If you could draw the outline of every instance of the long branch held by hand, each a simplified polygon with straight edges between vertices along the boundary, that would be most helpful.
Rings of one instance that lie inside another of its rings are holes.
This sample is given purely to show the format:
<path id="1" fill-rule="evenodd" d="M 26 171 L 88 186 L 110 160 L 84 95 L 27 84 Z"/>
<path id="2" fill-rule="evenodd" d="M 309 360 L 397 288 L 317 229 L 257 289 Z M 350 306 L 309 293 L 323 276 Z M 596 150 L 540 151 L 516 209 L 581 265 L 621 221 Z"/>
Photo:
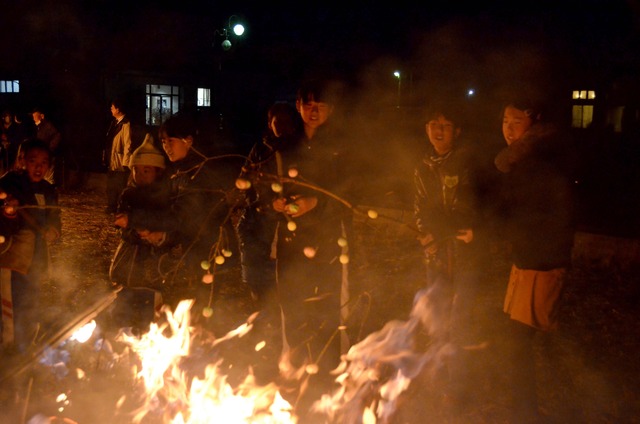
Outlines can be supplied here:
<path id="1" fill-rule="evenodd" d="M 356 214 L 363 216 L 366 216 L 372 219 L 381 218 L 395 223 L 404 226 L 414 232 L 420 234 L 420 231 L 416 227 L 385 215 L 381 215 L 376 211 L 371 210 L 365 211 L 353 205 L 348 201 L 332 192 L 321 187 L 315 184 L 287 177 L 263 173 L 258 174 L 268 180 L 278 181 L 281 183 L 289 183 L 308 188 L 326 195 L 341 203 L 351 210 Z"/>

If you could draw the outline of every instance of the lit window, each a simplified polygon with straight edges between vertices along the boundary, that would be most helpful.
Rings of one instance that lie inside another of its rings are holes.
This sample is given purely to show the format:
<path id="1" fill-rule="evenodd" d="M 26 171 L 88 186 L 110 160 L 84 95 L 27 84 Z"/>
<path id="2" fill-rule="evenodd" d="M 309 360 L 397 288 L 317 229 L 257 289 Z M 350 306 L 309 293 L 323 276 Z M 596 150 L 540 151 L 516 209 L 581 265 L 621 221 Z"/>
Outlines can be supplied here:
<path id="1" fill-rule="evenodd" d="M 211 105 L 211 90 L 207 88 L 198 88 L 197 91 L 197 106 L 208 107 L 212 106 Z"/>
<path id="2" fill-rule="evenodd" d="M 572 109 L 572 127 L 577 128 L 587 128 L 591 123 L 593 119 L 593 105 L 574 105 Z"/>
<path id="3" fill-rule="evenodd" d="M 594 90 L 573 90 L 572 93 L 572 99 L 576 100 L 581 99 L 581 100 L 590 99 L 595 99 L 596 95 Z"/>
<path id="4" fill-rule="evenodd" d="M 19 80 L 0 80 L 0 93 L 19 93 L 20 83 L 19 85 Z"/>
<path id="5" fill-rule="evenodd" d="M 595 99 L 596 95 L 594 90 L 572 90 L 572 99 L 575 100 L 572 110 L 572 127 L 577 128 L 587 128 L 592 122 L 593 118 L 594 104 L 593 100 Z"/>
<path id="6" fill-rule="evenodd" d="M 179 111 L 180 99 L 180 88 L 176 86 L 148 84 L 146 87 L 146 121 L 147 125 L 155 126 L 159 126 L 168 118 Z"/>

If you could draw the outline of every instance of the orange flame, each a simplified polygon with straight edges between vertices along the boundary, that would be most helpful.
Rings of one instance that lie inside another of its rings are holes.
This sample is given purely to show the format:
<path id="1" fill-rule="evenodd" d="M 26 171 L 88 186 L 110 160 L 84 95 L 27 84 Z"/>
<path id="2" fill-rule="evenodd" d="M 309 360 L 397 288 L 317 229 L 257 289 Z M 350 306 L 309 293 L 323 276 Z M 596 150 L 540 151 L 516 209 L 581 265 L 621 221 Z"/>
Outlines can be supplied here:
<path id="1" fill-rule="evenodd" d="M 137 375 L 144 385 L 145 391 L 143 406 L 134 411 L 133 423 L 139 423 L 148 415 L 161 416 L 164 423 L 184 424 L 227 423 L 254 423 L 275 424 L 296 423 L 297 419 L 293 414 L 291 405 L 281 397 L 276 385 L 272 383 L 265 386 L 258 386 L 250 373 L 238 387 L 233 387 L 228 383 L 227 378 L 221 371 L 219 363 L 207 365 L 203 380 L 196 377 L 190 378 L 180 367 L 180 360 L 189 355 L 191 344 L 190 311 L 194 300 L 186 300 L 179 303 L 174 313 L 166 309 L 167 322 L 163 325 L 151 324 L 150 331 L 138 338 L 122 333 L 121 340 L 130 346 L 140 359 L 141 368 Z M 214 345 L 230 338 L 243 335 L 251 329 L 252 316 L 248 322 L 215 341 Z"/>

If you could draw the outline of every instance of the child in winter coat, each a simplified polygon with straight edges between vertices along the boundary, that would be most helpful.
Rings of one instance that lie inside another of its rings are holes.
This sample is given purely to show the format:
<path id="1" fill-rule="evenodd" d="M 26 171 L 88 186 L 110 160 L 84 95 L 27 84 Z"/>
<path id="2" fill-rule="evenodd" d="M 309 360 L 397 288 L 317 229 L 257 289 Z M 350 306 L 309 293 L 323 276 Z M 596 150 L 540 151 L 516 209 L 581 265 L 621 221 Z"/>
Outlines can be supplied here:
<path id="1" fill-rule="evenodd" d="M 149 233 L 166 231 L 167 224 L 163 218 L 169 206 L 169 187 L 164 176 L 165 166 L 165 157 L 153 144 L 153 137 L 148 133 L 142 145 L 133 152 L 130 162 L 132 171 L 130 182 L 120 195 L 114 224 L 120 228 L 122 239 L 113 258 L 109 273 L 110 280 L 116 289 L 125 288 L 118 295 L 127 302 L 137 304 L 141 302 L 137 307 L 125 309 L 131 310 L 142 309 L 145 317 L 141 322 L 146 325 L 153 316 L 153 309 L 161 304 L 163 287 L 161 277 L 157 271 L 158 261 L 162 253 L 161 242 L 153 243 L 146 237 Z"/>
<path id="2" fill-rule="evenodd" d="M 2 335 L 3 345 L 7 347 L 12 346 L 23 352 L 27 350 L 34 338 L 37 326 L 37 314 L 41 286 L 48 277 L 48 245 L 59 238 L 61 230 L 60 212 L 58 208 L 58 197 L 55 187 L 44 179 L 51 165 L 51 153 L 45 142 L 34 139 L 23 143 L 22 148 L 25 166 L 23 170 L 10 171 L 0 178 L 0 194 L 4 201 L 1 218 L 2 242 L 0 246 L 0 282 L 2 298 Z"/>
<path id="3" fill-rule="evenodd" d="M 475 324 L 481 256 L 484 236 L 480 236 L 475 188 L 475 156 L 470 142 L 464 143 L 462 138 L 463 120 L 462 107 L 455 99 L 435 101 L 426 109 L 425 132 L 429 143 L 427 152 L 414 169 L 414 209 L 416 224 L 421 234 L 419 240 L 425 254 L 427 285 L 431 291 L 434 303 L 444 315 L 437 336 L 450 341 L 455 351 L 448 363 L 448 377 L 444 395 L 454 408 L 460 407 L 474 396 L 474 387 L 468 384 L 474 361 L 473 352 L 466 350 L 464 346 L 479 344 L 480 333 Z"/>
<path id="4" fill-rule="evenodd" d="M 335 124 L 334 111 L 339 102 L 340 82 L 328 79 L 304 81 L 298 89 L 296 107 L 303 122 L 303 132 L 300 140 L 288 148 L 281 150 L 283 169 L 287 178 L 296 182 L 285 182 L 281 192 L 272 203 L 273 210 L 281 215 L 277 236 L 276 266 L 277 288 L 283 318 L 284 332 L 287 344 L 283 343 L 283 353 L 289 354 L 293 368 L 312 363 L 318 366 L 318 373 L 312 376 L 308 390 L 298 401 L 299 411 L 305 414 L 310 402 L 332 386 L 334 378 L 330 373 L 339 363 L 341 353 L 349 349 L 349 341 L 346 332 L 337 332 L 347 315 L 348 271 L 348 243 L 351 226 L 351 214 L 344 204 L 314 189 L 295 183 L 304 181 L 345 198 L 349 193 L 351 177 L 344 161 L 346 149 L 345 138 L 341 127 Z"/>
<path id="5" fill-rule="evenodd" d="M 278 175 L 278 162 L 281 162 L 279 151 L 289 147 L 300 138 L 301 120 L 295 107 L 287 103 L 278 102 L 271 106 L 268 111 L 267 131 L 260 142 L 255 144 L 251 150 L 239 178 L 251 181 L 251 189 L 244 191 L 246 200 L 235 228 L 241 252 L 242 279 L 250 288 L 259 309 L 264 309 L 268 302 L 273 303 L 276 283 L 275 270 L 275 261 L 272 257 L 272 249 L 279 215 L 272 208 L 273 192 L 271 188 L 274 176 Z"/>

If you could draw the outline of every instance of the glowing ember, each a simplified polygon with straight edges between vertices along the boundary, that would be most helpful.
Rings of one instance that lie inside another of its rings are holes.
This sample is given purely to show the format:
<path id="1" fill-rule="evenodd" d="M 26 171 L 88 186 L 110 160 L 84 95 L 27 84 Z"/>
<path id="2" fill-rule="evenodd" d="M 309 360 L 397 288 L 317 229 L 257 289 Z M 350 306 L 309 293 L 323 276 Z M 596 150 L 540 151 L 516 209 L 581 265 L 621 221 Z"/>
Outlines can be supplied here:
<path id="1" fill-rule="evenodd" d="M 84 343 L 89 340 L 93 333 L 97 325 L 94 319 L 92 321 L 86 324 L 78 330 L 71 336 L 70 340 L 74 340 L 80 343 Z"/>

